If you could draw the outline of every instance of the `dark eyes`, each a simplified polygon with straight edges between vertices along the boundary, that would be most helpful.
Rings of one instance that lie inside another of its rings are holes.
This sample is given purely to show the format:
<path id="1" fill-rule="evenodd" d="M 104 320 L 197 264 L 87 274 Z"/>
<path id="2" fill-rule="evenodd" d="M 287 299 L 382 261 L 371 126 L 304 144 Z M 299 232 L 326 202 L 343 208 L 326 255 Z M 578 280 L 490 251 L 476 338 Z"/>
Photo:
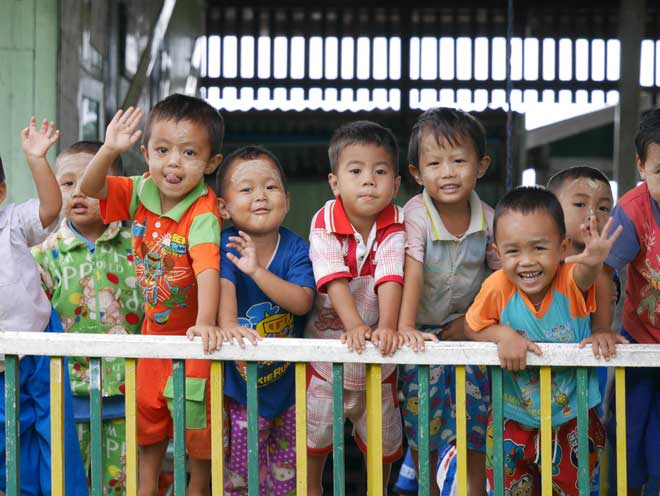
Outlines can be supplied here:
<path id="1" fill-rule="evenodd" d="M 61 183 L 61 186 L 64 186 L 69 187 L 73 185 L 73 181 L 66 181 Z"/>
<path id="2" fill-rule="evenodd" d="M 582 208 L 586 206 L 586 204 L 581 202 L 576 202 L 572 205 L 578 208 Z"/>

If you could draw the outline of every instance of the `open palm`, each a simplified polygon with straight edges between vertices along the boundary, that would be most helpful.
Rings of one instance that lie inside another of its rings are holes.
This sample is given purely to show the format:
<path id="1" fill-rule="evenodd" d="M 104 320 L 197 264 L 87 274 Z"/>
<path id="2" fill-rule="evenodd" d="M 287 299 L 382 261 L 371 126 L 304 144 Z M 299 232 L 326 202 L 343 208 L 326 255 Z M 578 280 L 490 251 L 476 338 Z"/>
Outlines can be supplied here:
<path id="1" fill-rule="evenodd" d="M 105 145 L 115 150 L 120 153 L 128 150 L 137 143 L 143 131 L 138 130 L 143 112 L 139 108 L 129 107 L 126 111 L 120 110 L 116 113 L 106 130 Z"/>
<path id="2" fill-rule="evenodd" d="M 28 127 L 23 130 L 21 134 L 21 140 L 23 149 L 26 155 L 37 157 L 44 157 L 50 148 L 59 138 L 60 134 L 59 130 L 55 130 L 55 125 L 53 121 L 49 123 L 47 119 L 42 120 L 41 129 L 37 129 L 36 118 L 33 116 L 30 120 Z"/>
<path id="3" fill-rule="evenodd" d="M 571 263 L 580 263 L 592 267 L 597 266 L 604 262 L 608 255 L 615 241 L 620 235 L 622 231 L 622 226 L 619 226 L 613 233 L 609 234 L 614 219 L 610 217 L 600 233 L 598 234 L 595 216 L 591 216 L 588 224 L 581 225 L 585 247 L 582 253 L 567 257 L 564 262 Z"/>

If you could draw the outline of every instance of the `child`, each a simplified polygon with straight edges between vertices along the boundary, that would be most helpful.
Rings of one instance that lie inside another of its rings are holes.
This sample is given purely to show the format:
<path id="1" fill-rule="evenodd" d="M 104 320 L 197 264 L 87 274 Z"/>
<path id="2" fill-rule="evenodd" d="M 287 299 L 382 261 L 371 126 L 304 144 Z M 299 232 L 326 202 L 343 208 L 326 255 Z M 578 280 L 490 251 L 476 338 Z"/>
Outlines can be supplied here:
<path id="1" fill-rule="evenodd" d="M 567 237 L 570 241 L 568 255 L 577 255 L 584 250 L 583 232 L 580 225 L 588 225 L 590 217 L 595 217 L 598 233 L 602 230 L 609 217 L 614 203 L 609 179 L 601 171 L 588 166 L 575 166 L 563 170 L 552 176 L 548 182 L 548 189 L 556 195 L 562 207 L 565 219 Z M 611 332 L 611 319 L 613 307 L 617 303 L 619 282 L 618 277 L 611 278 L 604 273 L 596 282 L 597 309 L 592 316 L 592 334 L 582 342 L 581 347 L 591 342 L 595 356 L 602 355 L 605 360 L 616 356 L 616 348 L 609 349 L 606 345 L 615 343 L 609 336 L 601 340 L 603 332 Z M 601 397 L 605 390 L 607 369 L 599 366 L 598 372 Z M 625 338 L 618 336 L 616 342 L 627 343 Z M 601 291 L 600 285 L 604 285 Z"/>
<path id="2" fill-rule="evenodd" d="M 498 261 L 491 248 L 493 209 L 480 200 L 474 189 L 478 178 L 484 175 L 490 165 L 490 158 L 486 153 L 486 138 L 484 128 L 478 120 L 466 112 L 447 108 L 436 108 L 423 112 L 412 129 L 409 147 L 409 169 L 418 184 L 424 186 L 424 191 L 410 200 L 404 208 L 407 237 L 403 296 L 399 321 L 399 333 L 414 350 L 424 349 L 424 340 L 464 340 L 464 315 L 491 268 L 498 268 Z M 466 378 L 469 384 L 467 400 L 468 418 L 468 482 L 471 494 L 485 494 L 485 438 L 490 392 L 486 367 L 467 367 Z M 455 367 L 430 366 L 429 382 L 430 398 L 430 467 L 436 467 L 438 449 L 455 439 Z M 401 380 L 404 399 L 402 407 L 405 430 L 415 465 L 417 461 L 418 398 L 417 366 L 401 366 Z M 431 494 L 438 494 L 438 487 L 431 483 Z"/>
<path id="3" fill-rule="evenodd" d="M 143 313 L 141 295 L 137 287 L 129 229 L 117 221 L 107 225 L 102 220 L 98 200 L 87 197 L 80 192 L 80 181 L 89 162 L 102 146 L 101 142 L 81 141 L 62 151 L 55 162 L 55 175 L 62 193 L 64 218 L 57 232 L 49 236 L 43 244 L 32 251 L 40 267 L 42 284 L 53 306 L 62 320 L 65 332 L 90 333 L 133 334 L 139 332 Z M 124 359 L 102 359 L 103 379 L 103 477 L 104 493 L 111 489 L 114 494 L 124 494 L 125 464 Z M 90 468 L 91 456 L 90 442 L 89 361 L 83 357 L 70 357 L 69 369 L 79 441 L 88 473 Z M 118 156 L 110 170 L 112 175 L 121 175 L 121 160 Z"/>
<path id="4" fill-rule="evenodd" d="M 88 166 L 81 183 L 81 191 L 88 196 L 101 199 L 101 212 L 104 222 L 133 219 L 133 252 L 139 286 L 145 302 L 142 333 L 154 335 L 183 335 L 192 326 L 215 326 L 219 299 L 219 252 L 220 224 L 216 195 L 204 184 L 204 175 L 214 172 L 223 157 L 220 153 L 224 131 L 223 119 L 215 109 L 205 102 L 196 98 L 174 94 L 155 105 L 148 118 L 141 150 L 149 166 L 149 173 L 130 178 L 105 175 L 117 156 L 135 144 L 142 133 L 138 130 L 142 111 L 132 108 L 117 112 L 107 129 L 105 142 Z M 165 359 L 142 359 L 138 361 L 137 379 L 139 466 L 139 490 L 141 494 L 156 494 L 159 469 L 174 427 L 168 403 L 172 401 L 172 361 Z M 186 362 L 186 445 L 189 455 L 190 478 L 188 495 L 207 495 L 209 486 L 211 449 L 209 383 L 210 361 L 190 360 Z"/>
<path id="5" fill-rule="evenodd" d="M 233 222 L 233 227 L 224 230 L 222 234 L 221 293 L 219 321 L 221 328 L 215 344 L 219 349 L 222 339 L 242 341 L 245 336 L 254 343 L 263 337 L 301 337 L 306 315 L 311 309 L 315 292 L 315 282 L 307 242 L 281 225 L 289 209 L 289 196 L 283 169 L 276 157 L 264 147 L 248 146 L 235 151 L 226 157 L 218 172 L 217 185 L 221 217 Z M 295 413 L 295 371 L 288 362 L 258 362 L 259 445 L 260 493 L 285 496 L 296 492 Z M 246 494 L 247 490 L 248 469 L 247 462 L 247 410 L 245 362 L 225 362 L 225 394 L 228 399 L 231 440 L 231 453 L 227 462 L 226 495 Z"/>
<path id="6" fill-rule="evenodd" d="M 47 152 L 59 137 L 59 131 L 55 131 L 54 124 L 44 120 L 39 130 L 33 116 L 29 125 L 21 134 L 22 146 L 37 190 L 38 200 L 33 199 L 19 204 L 10 203 L 0 210 L 0 325 L 0 331 L 43 332 L 62 332 L 61 323 L 41 288 L 37 267 L 28 247 L 42 242 L 56 227 L 62 201 L 59 189 L 46 157 Z M 52 494 L 51 480 L 50 381 L 50 358 L 46 356 L 27 356 L 20 358 L 19 371 L 20 403 L 20 494 Z M 72 495 L 87 495 L 87 484 L 75 432 L 68 377 L 65 370 L 64 391 L 65 436 L 64 440 L 66 493 Z M 6 464 L 5 400 L 0 405 L 0 493 L 7 491 Z M 0 204 L 7 197 L 8 189 L 3 167 L 0 159 Z M 0 355 L 0 391 L 5 392 L 5 370 L 4 355 Z"/>
<path id="7" fill-rule="evenodd" d="M 328 202 L 312 219 L 310 237 L 310 256 L 319 293 L 304 336 L 312 338 L 340 339 L 348 345 L 349 350 L 364 351 L 368 338 L 384 355 L 392 354 L 399 346 L 396 330 L 401 296 L 405 235 L 402 210 L 391 203 L 401 185 L 398 170 L 398 144 L 390 131 L 373 122 L 359 121 L 340 126 L 333 135 L 329 147 L 330 173 L 328 177 L 335 199 Z M 308 368 L 307 413 L 309 466 L 308 487 L 310 495 L 321 495 L 321 478 L 327 454 L 332 451 L 333 418 L 332 363 L 314 362 Z M 396 365 L 390 364 L 382 366 L 383 388 L 382 404 L 384 484 L 386 489 L 391 463 L 401 456 L 401 423 L 396 394 Z M 344 364 L 344 415 L 353 422 L 355 439 L 362 450 L 366 454 L 366 373 L 364 364 Z"/>
<path id="8" fill-rule="evenodd" d="M 608 272 L 619 271 L 628 266 L 622 322 L 622 333 L 631 343 L 654 344 L 660 343 L 660 324 L 657 311 L 660 306 L 660 294 L 658 282 L 660 271 L 660 251 L 655 240 L 660 239 L 660 138 L 660 109 L 656 109 L 643 116 L 635 139 L 637 167 L 643 182 L 620 199 L 613 211 L 614 225 L 622 227 L 623 233 L 614 245 L 605 263 Z M 627 448 L 627 478 L 629 495 L 641 494 L 642 486 L 652 479 L 660 479 L 660 417 L 660 374 L 657 368 L 627 368 L 626 373 L 626 411 L 630 413 L 626 418 Z M 616 419 L 612 418 L 608 429 L 614 431 Z"/>
<path id="9" fill-rule="evenodd" d="M 583 225 L 584 250 L 581 254 L 565 257 L 568 249 L 563 211 L 555 195 L 541 187 L 520 187 L 506 194 L 496 207 L 494 221 L 495 246 L 503 267 L 486 280 L 466 316 L 465 328 L 467 336 L 473 339 L 496 342 L 504 376 L 504 444 L 521 448 L 507 452 L 507 468 L 504 475 L 505 492 L 528 486 L 534 494 L 540 453 L 538 443 L 540 421 L 539 370 L 525 370 L 527 351 L 542 354 L 536 342 L 579 342 L 590 334 L 590 313 L 595 310 L 595 280 L 602 268 L 602 264 L 620 231 L 608 236 L 611 220 L 607 222 L 599 235 L 596 229 L 596 219 L 592 215 L 588 225 Z M 562 494 L 577 495 L 577 468 L 572 461 L 575 446 L 571 439 L 577 438 L 577 390 L 575 370 L 558 367 L 552 370 L 553 484 Z M 590 374 L 588 393 L 590 453 L 591 472 L 604 443 L 604 431 L 595 408 L 601 400 L 595 374 Z M 487 475 L 493 488 L 493 467 L 487 466 Z M 489 418 L 489 430 L 493 422 Z M 613 339 L 615 334 L 607 333 Z"/>

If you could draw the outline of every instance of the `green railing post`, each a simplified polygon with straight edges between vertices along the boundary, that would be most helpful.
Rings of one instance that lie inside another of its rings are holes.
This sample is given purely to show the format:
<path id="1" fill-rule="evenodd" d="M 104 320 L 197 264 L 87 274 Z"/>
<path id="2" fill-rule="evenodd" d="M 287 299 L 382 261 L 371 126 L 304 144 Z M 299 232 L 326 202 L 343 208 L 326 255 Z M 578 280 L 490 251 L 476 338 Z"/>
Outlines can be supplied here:
<path id="1" fill-rule="evenodd" d="M 344 402 L 343 385 L 344 381 L 343 376 L 343 363 L 333 363 L 333 492 L 334 496 L 345 496 L 345 477 L 344 454 Z"/>
<path id="2" fill-rule="evenodd" d="M 248 496 L 259 496 L 259 467 L 258 436 L 258 407 L 257 384 L 257 362 L 247 362 L 247 399 L 248 421 Z"/>
<path id="3" fill-rule="evenodd" d="M 588 496 L 590 492 L 589 448 L 588 427 L 588 396 L 589 392 L 588 379 L 589 370 L 584 367 L 577 368 L 577 403 L 578 415 L 577 419 L 578 435 L 578 487 L 580 496 Z"/>
<path id="4" fill-rule="evenodd" d="M 102 399 L 102 358 L 94 357 L 90 359 L 89 369 L 90 377 L 89 397 L 90 403 L 90 430 L 91 452 L 91 496 L 103 496 L 103 450 L 102 446 L 103 438 Z"/>
<path id="5" fill-rule="evenodd" d="M 185 374 L 185 360 L 172 360 L 173 384 L 173 402 L 174 410 L 173 414 L 174 448 L 174 486 L 175 496 L 186 496 L 186 457 L 185 434 L 185 397 L 186 393 Z"/>
<path id="6" fill-rule="evenodd" d="M 492 457 L 494 480 L 494 492 L 495 496 L 504 496 L 504 461 L 503 456 L 504 452 L 503 443 L 503 385 L 502 370 L 499 366 L 491 367 L 491 376 L 492 380 L 491 387 L 493 425 L 493 448 Z"/>
<path id="7" fill-rule="evenodd" d="M 430 440 L 429 399 L 429 365 L 417 365 L 418 397 L 418 472 L 419 494 L 429 494 L 430 488 L 430 460 L 429 462 L 430 450 L 429 446 Z"/>
<path id="8" fill-rule="evenodd" d="M 20 401 L 19 378 L 19 357 L 16 355 L 5 355 L 5 400 L 6 456 L 6 485 L 7 495 L 12 496 L 20 496 Z"/>

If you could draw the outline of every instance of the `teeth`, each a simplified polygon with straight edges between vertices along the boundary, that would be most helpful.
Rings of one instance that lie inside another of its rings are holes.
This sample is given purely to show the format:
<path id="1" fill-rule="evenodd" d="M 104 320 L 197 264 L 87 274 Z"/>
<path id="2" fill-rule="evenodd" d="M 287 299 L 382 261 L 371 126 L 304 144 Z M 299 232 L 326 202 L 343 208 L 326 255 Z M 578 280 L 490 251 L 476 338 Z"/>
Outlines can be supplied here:
<path id="1" fill-rule="evenodd" d="M 540 276 L 542 272 L 538 271 L 536 272 L 531 272 L 521 273 L 520 276 L 523 279 L 533 279 Z"/>

